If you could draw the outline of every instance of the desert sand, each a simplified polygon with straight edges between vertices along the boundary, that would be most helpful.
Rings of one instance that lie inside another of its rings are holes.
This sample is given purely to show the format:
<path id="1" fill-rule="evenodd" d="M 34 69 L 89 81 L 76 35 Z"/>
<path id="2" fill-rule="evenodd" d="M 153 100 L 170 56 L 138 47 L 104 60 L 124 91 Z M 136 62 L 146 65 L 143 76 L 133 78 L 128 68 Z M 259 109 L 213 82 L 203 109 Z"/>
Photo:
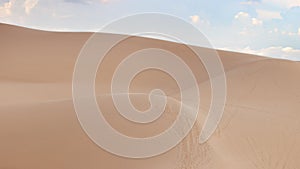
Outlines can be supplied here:
<path id="1" fill-rule="evenodd" d="M 300 169 L 300 141 L 300 63 L 291 61 L 274 59 L 246 54 L 224 51 L 218 51 L 224 67 L 227 81 L 227 99 L 223 117 L 216 131 L 206 143 L 198 144 L 198 137 L 210 103 L 211 95 L 210 83 L 206 72 L 200 61 L 185 49 L 185 45 L 159 40 L 137 37 L 130 38 L 124 43 L 118 44 L 100 66 L 96 80 L 96 91 L 99 106 L 103 109 L 105 117 L 114 128 L 127 135 L 137 137 L 146 137 L 160 133 L 169 126 L 176 117 L 178 107 L 176 102 L 170 101 L 162 117 L 153 123 L 142 125 L 129 122 L 120 116 L 114 108 L 111 97 L 104 95 L 109 92 L 111 77 L 115 67 L 127 54 L 149 46 L 166 49 L 178 54 L 191 68 L 196 75 L 200 90 L 201 100 L 199 116 L 196 124 L 190 133 L 181 143 L 171 150 L 161 155 L 145 159 L 132 159 L 116 156 L 100 148 L 88 137 L 79 124 L 74 108 L 72 98 L 72 79 L 75 62 L 82 47 L 92 33 L 51 32 L 24 28 L 0 23 L 0 157 L 0 169 L 51 169 L 55 168 L 68 169 L 114 169 L 125 168 L 136 169 L 151 168 L 164 169 L 168 168 L 179 169 Z M 179 99 L 177 86 L 173 79 L 163 73 L 153 70 L 149 70 L 137 75 L 132 84 L 130 90 L 134 93 L 147 93 L 154 88 L 159 88 L 164 90 L 169 97 Z M 138 109 L 143 110 L 150 105 L 146 96 L 131 96 L 133 103 Z M 122 35 L 102 34 L 106 37 Z"/>

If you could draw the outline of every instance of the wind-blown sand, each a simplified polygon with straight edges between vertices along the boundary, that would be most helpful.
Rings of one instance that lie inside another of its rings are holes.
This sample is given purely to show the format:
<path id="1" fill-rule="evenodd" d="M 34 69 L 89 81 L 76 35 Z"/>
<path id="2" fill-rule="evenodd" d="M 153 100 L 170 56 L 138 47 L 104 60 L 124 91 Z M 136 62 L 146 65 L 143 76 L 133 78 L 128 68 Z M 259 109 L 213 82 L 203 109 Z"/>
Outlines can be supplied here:
<path id="1" fill-rule="evenodd" d="M 105 151 L 92 142 L 82 129 L 76 117 L 72 100 L 72 78 L 74 66 L 78 55 L 85 42 L 92 34 L 88 33 L 64 33 L 40 31 L 8 25 L 0 24 L 0 156 L 0 169 L 51 169 L 55 168 L 70 169 L 108 169 L 129 168 L 134 169 L 149 168 L 171 168 L 178 169 L 182 168 L 213 169 L 300 169 L 300 163 L 300 62 L 273 59 L 251 55 L 224 51 L 218 51 L 224 66 L 227 80 L 227 99 L 224 115 L 216 131 L 205 144 L 198 144 L 198 138 L 211 98 L 211 92 L 207 74 L 203 66 L 186 50 L 184 45 L 152 39 L 133 37 L 123 44 L 119 44 L 106 58 L 98 71 L 96 82 L 96 93 L 98 97 L 99 106 L 103 109 L 105 116 L 114 128 L 130 136 L 143 137 L 158 134 L 169 126 L 176 117 L 177 103 L 171 101 L 164 114 L 160 119 L 150 124 L 138 125 L 123 119 L 115 110 L 110 97 L 102 95 L 109 91 L 110 78 L 116 65 L 128 54 L 139 49 L 150 46 L 166 49 L 178 54 L 190 65 L 197 78 L 200 87 L 201 97 L 201 104 L 199 118 L 191 133 L 178 145 L 170 151 L 159 156 L 146 159 L 129 159 L 116 156 Z M 162 88 L 168 96 L 178 99 L 178 88 L 172 78 L 158 71 L 150 70 L 137 76 L 132 83 L 131 91 L 146 93 L 155 88 Z M 146 96 L 132 96 L 133 103 L 139 109 L 143 110 L 149 106 Z M 102 34 L 107 37 L 120 35 Z"/>

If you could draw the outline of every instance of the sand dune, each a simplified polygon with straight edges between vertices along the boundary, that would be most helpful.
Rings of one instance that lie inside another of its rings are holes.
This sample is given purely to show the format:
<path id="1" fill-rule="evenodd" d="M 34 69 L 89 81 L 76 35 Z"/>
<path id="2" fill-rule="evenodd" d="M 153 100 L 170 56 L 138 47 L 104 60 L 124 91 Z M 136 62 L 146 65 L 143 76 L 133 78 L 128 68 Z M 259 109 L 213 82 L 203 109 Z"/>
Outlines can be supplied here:
<path id="1" fill-rule="evenodd" d="M 127 54 L 148 46 L 157 47 L 172 51 L 178 54 L 190 67 L 197 76 L 201 96 L 200 113 L 197 122 L 192 131 L 182 142 L 170 151 L 156 157 L 144 159 L 128 159 L 113 155 L 100 148 L 92 142 L 82 129 L 76 117 L 72 101 L 72 78 L 74 66 L 80 49 L 92 33 L 65 33 L 41 31 L 8 25 L 0 24 L 0 157 L 0 169 L 45 169 L 49 168 L 78 169 L 85 168 L 89 169 L 146 168 L 170 168 L 179 169 L 183 168 L 226 169 L 296 169 L 300 168 L 299 156 L 300 152 L 300 63 L 226 51 L 218 51 L 225 69 L 227 81 L 227 98 L 224 115 L 216 131 L 206 144 L 198 144 L 198 137 L 210 104 L 211 92 L 209 79 L 204 67 L 196 57 L 184 49 L 185 45 L 158 40 L 136 37 L 129 38 L 126 43 L 116 46 L 99 68 L 96 80 L 96 92 L 99 106 L 104 109 L 104 115 L 114 128 L 127 135 L 138 137 L 144 137 L 157 134 L 168 127 L 176 117 L 178 106 L 176 102 L 170 100 L 164 114 L 159 120 L 151 124 L 139 125 L 127 121 L 117 113 L 112 103 L 112 99 L 104 94 L 109 93 L 111 77 L 115 67 Z M 173 79 L 159 71 L 149 70 L 135 78 L 130 89 L 134 93 L 147 93 L 154 88 L 162 88 L 170 98 L 180 99 L 177 85 Z M 143 110 L 149 106 L 146 95 L 133 95 L 131 98 L 137 109 Z M 106 37 L 123 35 L 102 34 Z"/>

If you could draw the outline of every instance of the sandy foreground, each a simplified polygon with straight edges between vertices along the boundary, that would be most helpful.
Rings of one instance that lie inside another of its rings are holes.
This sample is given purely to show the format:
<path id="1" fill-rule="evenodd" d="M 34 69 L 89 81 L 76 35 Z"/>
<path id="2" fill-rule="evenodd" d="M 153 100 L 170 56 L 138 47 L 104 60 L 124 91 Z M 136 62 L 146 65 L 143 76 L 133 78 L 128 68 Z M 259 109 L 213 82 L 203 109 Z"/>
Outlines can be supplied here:
<path id="1" fill-rule="evenodd" d="M 133 37 L 117 45 L 101 64 L 98 70 L 96 81 L 96 93 L 99 105 L 109 123 L 120 132 L 132 137 L 146 137 L 158 134 L 166 129 L 176 117 L 178 104 L 170 99 L 164 113 L 160 119 L 150 124 L 138 124 L 130 122 L 116 112 L 111 97 L 102 94 L 109 93 L 111 77 L 115 68 L 126 55 L 149 46 L 168 50 L 177 54 L 189 65 L 196 76 L 200 88 L 201 102 L 197 123 L 187 137 L 181 143 L 171 150 L 161 155 L 152 158 L 142 159 L 129 159 L 116 156 L 102 149 L 92 142 L 82 129 L 77 119 L 72 100 L 72 78 L 74 66 L 79 52 L 91 33 L 64 33 L 40 31 L 0 24 L 0 153 L 0 169 L 51 169 L 55 168 L 68 169 L 115 169 L 124 168 L 139 169 L 143 168 L 204 169 L 300 169 L 300 163 L 300 63 L 296 62 L 266 58 L 252 55 L 222 51 L 218 51 L 225 70 L 227 81 L 227 99 L 223 117 L 216 131 L 205 144 L 198 144 L 198 137 L 209 107 L 211 96 L 210 82 L 204 67 L 201 63 L 184 45 L 152 39 Z M 154 88 L 160 88 L 171 98 L 180 99 L 176 82 L 166 74 L 156 70 L 148 70 L 137 75 L 129 89 L 133 93 L 147 93 Z M 130 97 L 137 109 L 144 110 L 150 105 L 145 94 Z M 106 37 L 120 35 L 102 34 Z"/>

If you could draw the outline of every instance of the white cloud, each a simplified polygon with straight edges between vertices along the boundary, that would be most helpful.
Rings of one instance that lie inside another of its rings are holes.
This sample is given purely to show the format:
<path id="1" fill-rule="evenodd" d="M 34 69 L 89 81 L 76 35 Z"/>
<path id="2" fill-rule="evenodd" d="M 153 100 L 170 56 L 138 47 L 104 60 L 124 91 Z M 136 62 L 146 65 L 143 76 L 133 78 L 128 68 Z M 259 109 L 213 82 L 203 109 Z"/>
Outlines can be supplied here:
<path id="1" fill-rule="evenodd" d="M 199 19 L 199 16 L 197 15 L 192 15 L 194 16 L 190 16 L 192 22 L 194 23 L 198 23 Z"/>
<path id="2" fill-rule="evenodd" d="M 262 25 L 263 23 L 263 21 L 256 18 L 252 18 L 252 24 L 255 25 Z"/>
<path id="3" fill-rule="evenodd" d="M 277 34 L 278 33 L 282 35 L 295 36 L 300 35 L 300 28 L 294 32 L 295 31 L 280 30 L 278 28 L 274 28 L 273 30 L 268 31 L 268 33 L 273 33 Z"/>
<path id="4" fill-rule="evenodd" d="M 240 12 L 234 16 L 234 18 L 242 23 L 247 25 L 252 24 L 250 25 L 258 26 L 263 24 L 263 21 L 257 18 L 251 18 L 250 14 L 245 12 Z"/>
<path id="5" fill-rule="evenodd" d="M 239 12 L 239 13 L 235 15 L 235 19 L 239 19 L 238 20 L 242 19 L 246 19 L 250 17 L 250 15 L 248 13 L 244 12 Z"/>
<path id="6" fill-rule="evenodd" d="M 96 0 L 96 1 L 94 2 L 99 3 L 99 2 L 100 1 L 100 3 L 105 4 L 117 2 L 119 0 Z"/>
<path id="7" fill-rule="evenodd" d="M 5 2 L 1 7 L 0 5 L 0 17 L 6 17 L 11 15 L 11 10 L 13 3 L 13 1 L 7 1 L 9 2 Z"/>
<path id="8" fill-rule="evenodd" d="M 259 4 L 259 1 L 255 0 L 246 0 L 248 1 L 244 1 L 239 4 L 246 5 L 255 5 Z"/>
<path id="9" fill-rule="evenodd" d="M 264 3 L 275 5 L 279 7 L 290 8 L 295 7 L 299 7 L 300 5 L 300 0 L 262 0 L 263 4 Z"/>
<path id="10" fill-rule="evenodd" d="M 24 5 L 25 10 L 26 14 L 30 14 L 31 10 L 36 6 L 39 0 L 25 0 Z"/>
<path id="11" fill-rule="evenodd" d="M 272 11 L 257 9 L 256 11 L 259 19 L 264 20 L 278 19 L 282 19 L 281 13 L 276 11 Z"/>
<path id="12" fill-rule="evenodd" d="M 24 1 L 18 0 L 9 0 L 1 5 L 0 8 L 0 14 L 1 22 L 3 22 L 21 25 L 27 26 L 23 24 L 25 24 L 25 20 L 30 20 L 27 15 L 29 14 L 31 10 L 35 7 L 38 2 L 38 0 L 22 0 Z"/>

